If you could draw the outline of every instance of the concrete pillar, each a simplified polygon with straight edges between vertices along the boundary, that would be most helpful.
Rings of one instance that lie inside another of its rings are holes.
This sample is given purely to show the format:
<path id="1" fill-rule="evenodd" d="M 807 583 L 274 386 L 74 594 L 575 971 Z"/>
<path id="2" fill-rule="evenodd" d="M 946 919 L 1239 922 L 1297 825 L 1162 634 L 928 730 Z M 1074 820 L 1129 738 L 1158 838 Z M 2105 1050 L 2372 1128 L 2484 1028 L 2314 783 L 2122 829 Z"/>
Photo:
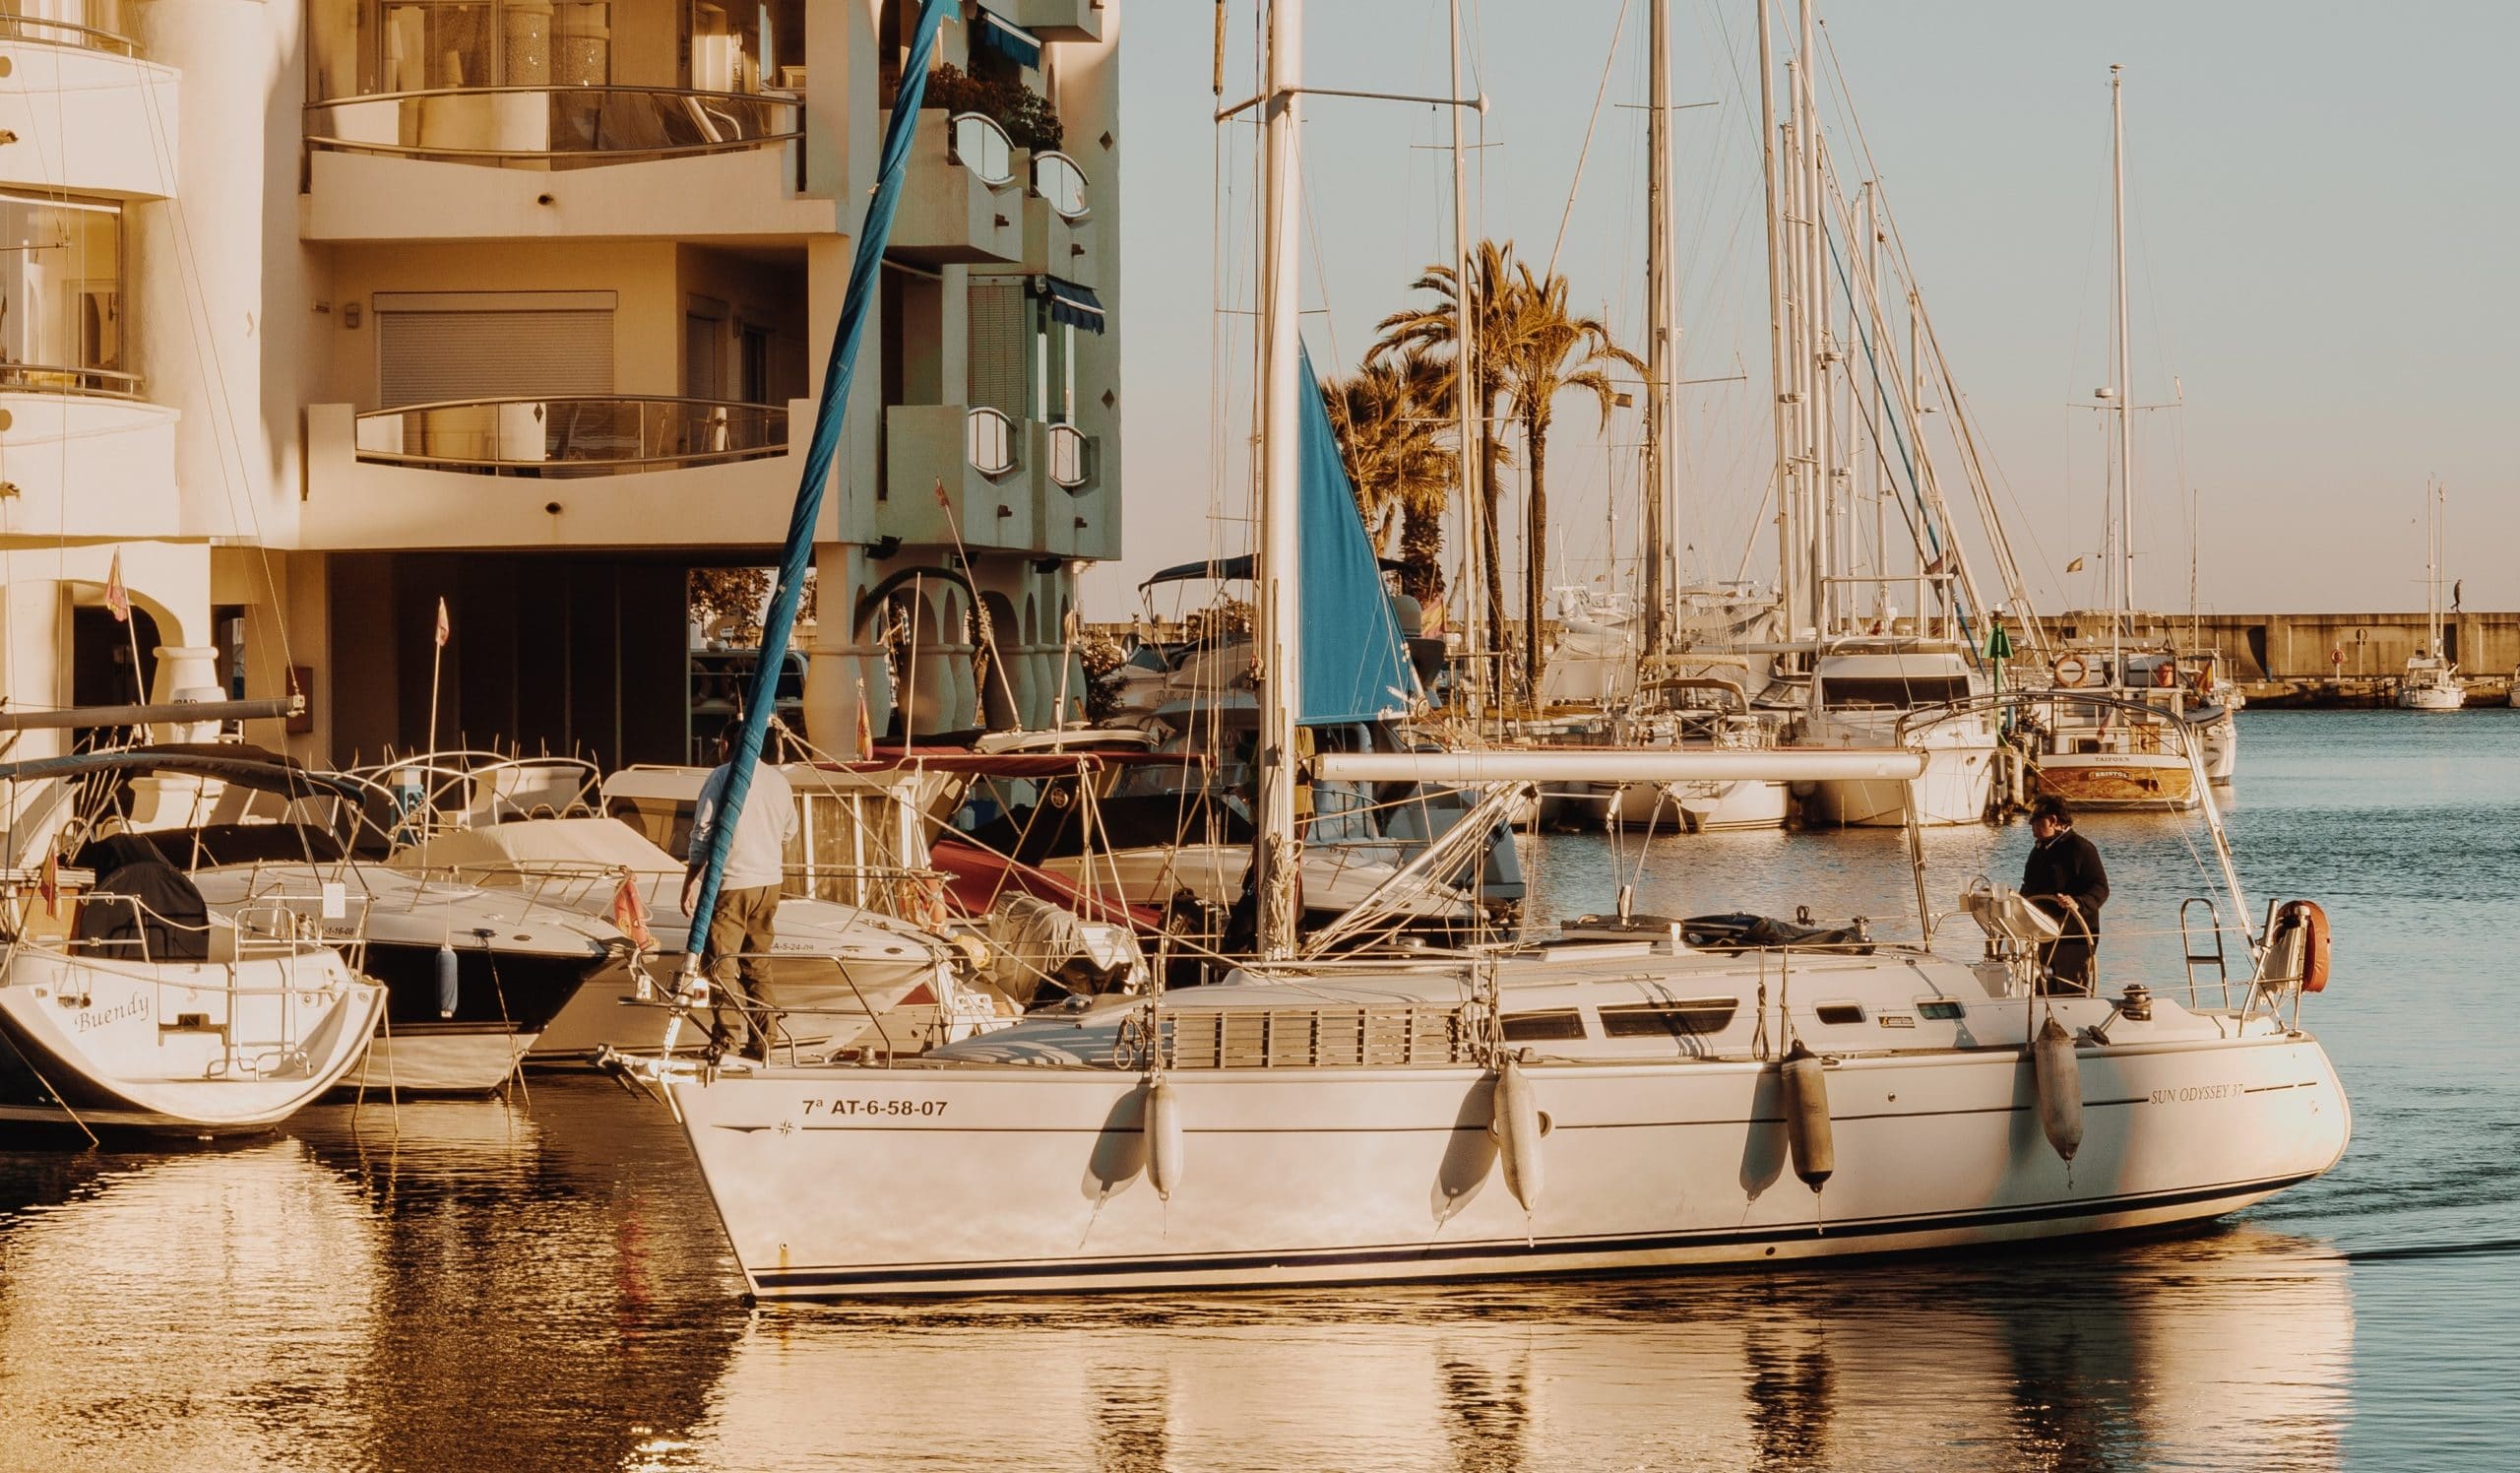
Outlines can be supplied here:
<path id="1" fill-rule="evenodd" d="M 808 648 L 803 706 L 808 739 L 825 751 L 859 755 L 860 711 L 868 734 L 879 737 L 887 724 L 894 695 L 882 650 L 871 631 L 855 627 L 855 603 L 870 580 L 863 547 L 828 543 L 817 546 L 817 630 Z"/>

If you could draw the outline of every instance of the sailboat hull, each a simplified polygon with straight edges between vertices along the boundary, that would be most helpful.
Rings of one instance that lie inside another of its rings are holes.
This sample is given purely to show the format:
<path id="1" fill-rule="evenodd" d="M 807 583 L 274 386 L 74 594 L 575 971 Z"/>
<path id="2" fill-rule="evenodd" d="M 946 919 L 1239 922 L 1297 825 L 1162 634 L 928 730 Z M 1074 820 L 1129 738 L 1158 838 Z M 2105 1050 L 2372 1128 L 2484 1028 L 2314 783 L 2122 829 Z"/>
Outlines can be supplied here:
<path id="1" fill-rule="evenodd" d="M 1829 781 L 1816 784 L 1804 802 L 1804 822 L 1811 826 L 1894 827 L 1903 825 L 1912 787 L 1920 806 L 1919 822 L 1930 827 L 1984 822 L 1991 799 L 1995 748 L 1989 744 L 1982 746 L 1929 746 L 1924 774 L 1912 784 L 1885 780 Z"/>
<path id="2" fill-rule="evenodd" d="M 202 1135 L 254 1132 L 272 1127 L 335 1087 L 361 1059 L 384 1008 L 384 989 L 352 978 L 338 957 L 326 951 L 241 962 L 115 964 L 20 945 L 0 976 L 0 1120 L 60 1127 Z"/>
<path id="3" fill-rule="evenodd" d="M 2326 1170 L 2351 1132 L 2345 1097 L 2317 1042 L 2259 1019 L 2253 1036 L 2079 1051 L 2086 1136 L 2075 1162 L 2060 1161 L 2041 1133 L 2031 1057 L 2020 1047 L 1834 1061 L 1826 1073 L 1838 1168 L 1816 1194 L 1795 1178 L 1775 1065 L 1699 1059 L 1645 1065 L 1523 1064 L 1542 1113 L 1545 1187 L 1527 1211 L 1506 1185 L 1491 1124 L 1492 1075 L 1474 1067 L 1336 1070 L 1174 1070 L 1166 1074 L 1180 1152 L 1167 1202 L 1147 1182 L 1142 1078 L 1124 1070 L 995 1067 L 688 1074 L 665 1081 L 753 1293 L 770 1298 L 1207 1288 L 1589 1273 L 1947 1249 L 2154 1226 L 2216 1217 Z"/>

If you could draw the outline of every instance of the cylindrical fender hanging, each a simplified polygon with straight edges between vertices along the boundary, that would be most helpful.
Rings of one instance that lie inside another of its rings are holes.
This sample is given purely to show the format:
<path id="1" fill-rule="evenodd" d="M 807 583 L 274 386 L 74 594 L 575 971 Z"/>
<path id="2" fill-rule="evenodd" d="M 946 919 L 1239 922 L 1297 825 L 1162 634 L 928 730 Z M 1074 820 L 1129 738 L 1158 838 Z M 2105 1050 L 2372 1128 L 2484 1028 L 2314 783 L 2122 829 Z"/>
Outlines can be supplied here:
<path id="1" fill-rule="evenodd" d="M 1797 1039 L 1780 1064 L 1781 1094 L 1792 1160 L 1797 1177 L 1816 1192 L 1834 1172 L 1834 1145 L 1824 1061 Z"/>
<path id="2" fill-rule="evenodd" d="M 454 1019 L 460 1003 L 459 970 L 457 953 L 450 942 L 441 945 L 436 957 L 435 973 L 437 1004 L 440 1020 Z"/>
<path id="3" fill-rule="evenodd" d="M 2154 668 L 2152 682 L 2158 688 L 2174 688 L 2177 683 L 2176 672 L 2170 663 L 2166 662 Z"/>
<path id="4" fill-rule="evenodd" d="M 2329 978 L 2331 941 L 2329 923 L 2323 908 L 2315 902 L 2303 900 L 2286 902 L 2278 910 L 2272 930 L 2277 949 L 2291 941 L 2290 932 L 2298 927 L 2302 931 L 2299 952 L 2300 984 L 2301 991 L 2313 993 L 2323 992 Z M 2280 948 L 2275 954 L 2286 955 Z"/>
<path id="5" fill-rule="evenodd" d="M 1546 1119 L 1539 1109 L 1535 1090 L 1519 1062 L 1508 1058 L 1500 1066 L 1495 1083 L 1490 1130 L 1495 1139 L 1507 1187 L 1527 1212 L 1537 1211 L 1544 1182 L 1541 1142 L 1546 1128 Z"/>
<path id="6" fill-rule="evenodd" d="M 1167 1080 L 1158 1077 L 1146 1086 L 1142 1120 L 1146 1139 L 1148 1180 L 1161 1199 L 1167 1202 L 1183 1177 L 1183 1131 L 1178 1100 Z"/>
<path id="7" fill-rule="evenodd" d="M 2064 1161 L 2071 1162 L 2077 1152 L 2083 1136 L 2082 1109 L 2078 1057 L 2073 1038 L 2050 1014 L 2035 1038 L 2032 1049 L 2039 1117 L 2047 1140 Z"/>

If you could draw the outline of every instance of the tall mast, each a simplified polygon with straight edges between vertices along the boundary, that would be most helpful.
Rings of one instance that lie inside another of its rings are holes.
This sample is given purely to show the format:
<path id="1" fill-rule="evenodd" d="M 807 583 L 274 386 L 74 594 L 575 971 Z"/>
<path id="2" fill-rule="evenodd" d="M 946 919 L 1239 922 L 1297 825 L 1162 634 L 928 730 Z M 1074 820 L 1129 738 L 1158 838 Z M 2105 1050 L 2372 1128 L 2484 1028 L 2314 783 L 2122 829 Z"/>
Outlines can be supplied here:
<path id="1" fill-rule="evenodd" d="M 1456 404 L 1459 452 L 1457 462 L 1472 587 L 1463 592 L 1464 647 L 1471 660 L 1467 714 L 1476 722 L 1481 713 L 1485 670 L 1481 626 L 1484 535 L 1480 421 L 1485 406 L 1476 400 L 1476 335 L 1473 294 L 1472 250 L 1469 238 L 1464 108 L 1450 106 L 1456 318 Z M 1450 96 L 1462 96 L 1461 0 L 1450 0 Z"/>
<path id="2" fill-rule="evenodd" d="M 1775 61 L 1772 53 L 1771 0 L 1758 0 L 1757 10 L 1768 296 L 1778 535 L 1779 607 L 1787 638 L 1792 638 L 1795 603 L 1793 546 L 1795 543 L 1793 438 L 1793 378 L 1785 326 L 1785 266 L 1779 150 L 1780 124 L 1774 93 Z"/>
<path id="3" fill-rule="evenodd" d="M 1834 489 L 1829 462 L 1832 452 L 1831 390 L 1827 372 L 1829 298 L 1816 93 L 1816 19 L 1814 0 L 1800 0 L 1798 137 L 1801 169 L 1798 183 L 1804 226 L 1803 320 L 1809 497 L 1806 530 L 1808 602 L 1815 633 L 1823 634 L 1832 600 L 1827 551 L 1828 539 L 1835 534 Z"/>
<path id="4" fill-rule="evenodd" d="M 2135 602 L 2132 579 L 2134 569 L 2132 505 L 2133 460 L 2131 359 L 2127 275 L 2124 148 L 2121 68 L 2113 63 L 2110 69 L 2113 152 L 2116 352 L 2116 405 L 2120 471 L 2116 544 L 2118 553 L 2117 600 L 2118 627 L 2130 631 Z"/>
<path id="5" fill-rule="evenodd" d="M 1262 461 L 1257 642 L 1260 654 L 1257 868 L 1258 941 L 1263 959 L 1285 959 L 1293 953 L 1298 848 L 1295 837 L 1296 730 L 1300 699 L 1300 622 L 1298 607 L 1298 389 L 1299 257 L 1297 247 L 1298 93 L 1301 73 L 1301 0 L 1273 0 L 1269 19 L 1265 94 L 1265 173 L 1261 293 Z"/>
<path id="6" fill-rule="evenodd" d="M 1678 330 L 1671 275 L 1673 191 L 1669 84 L 1669 0 L 1653 0 L 1649 14 L 1649 223 L 1647 260 L 1649 321 L 1644 472 L 1645 634 L 1647 651 L 1660 655 L 1666 648 L 1668 524 L 1672 498 L 1674 449 L 1672 403 Z"/>

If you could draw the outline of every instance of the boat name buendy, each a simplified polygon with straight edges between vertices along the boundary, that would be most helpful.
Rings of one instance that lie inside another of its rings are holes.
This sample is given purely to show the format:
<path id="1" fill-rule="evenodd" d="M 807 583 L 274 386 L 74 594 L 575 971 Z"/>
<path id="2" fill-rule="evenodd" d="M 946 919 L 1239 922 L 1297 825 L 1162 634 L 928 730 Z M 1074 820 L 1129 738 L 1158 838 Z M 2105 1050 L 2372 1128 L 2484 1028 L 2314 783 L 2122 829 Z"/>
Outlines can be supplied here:
<path id="1" fill-rule="evenodd" d="M 85 1032 L 104 1027 L 127 1018 L 146 1018 L 149 1014 L 149 999 L 146 993 L 135 993 L 122 1002 L 102 1007 L 90 1007 L 76 1014 L 73 1021 L 76 1031 Z"/>

